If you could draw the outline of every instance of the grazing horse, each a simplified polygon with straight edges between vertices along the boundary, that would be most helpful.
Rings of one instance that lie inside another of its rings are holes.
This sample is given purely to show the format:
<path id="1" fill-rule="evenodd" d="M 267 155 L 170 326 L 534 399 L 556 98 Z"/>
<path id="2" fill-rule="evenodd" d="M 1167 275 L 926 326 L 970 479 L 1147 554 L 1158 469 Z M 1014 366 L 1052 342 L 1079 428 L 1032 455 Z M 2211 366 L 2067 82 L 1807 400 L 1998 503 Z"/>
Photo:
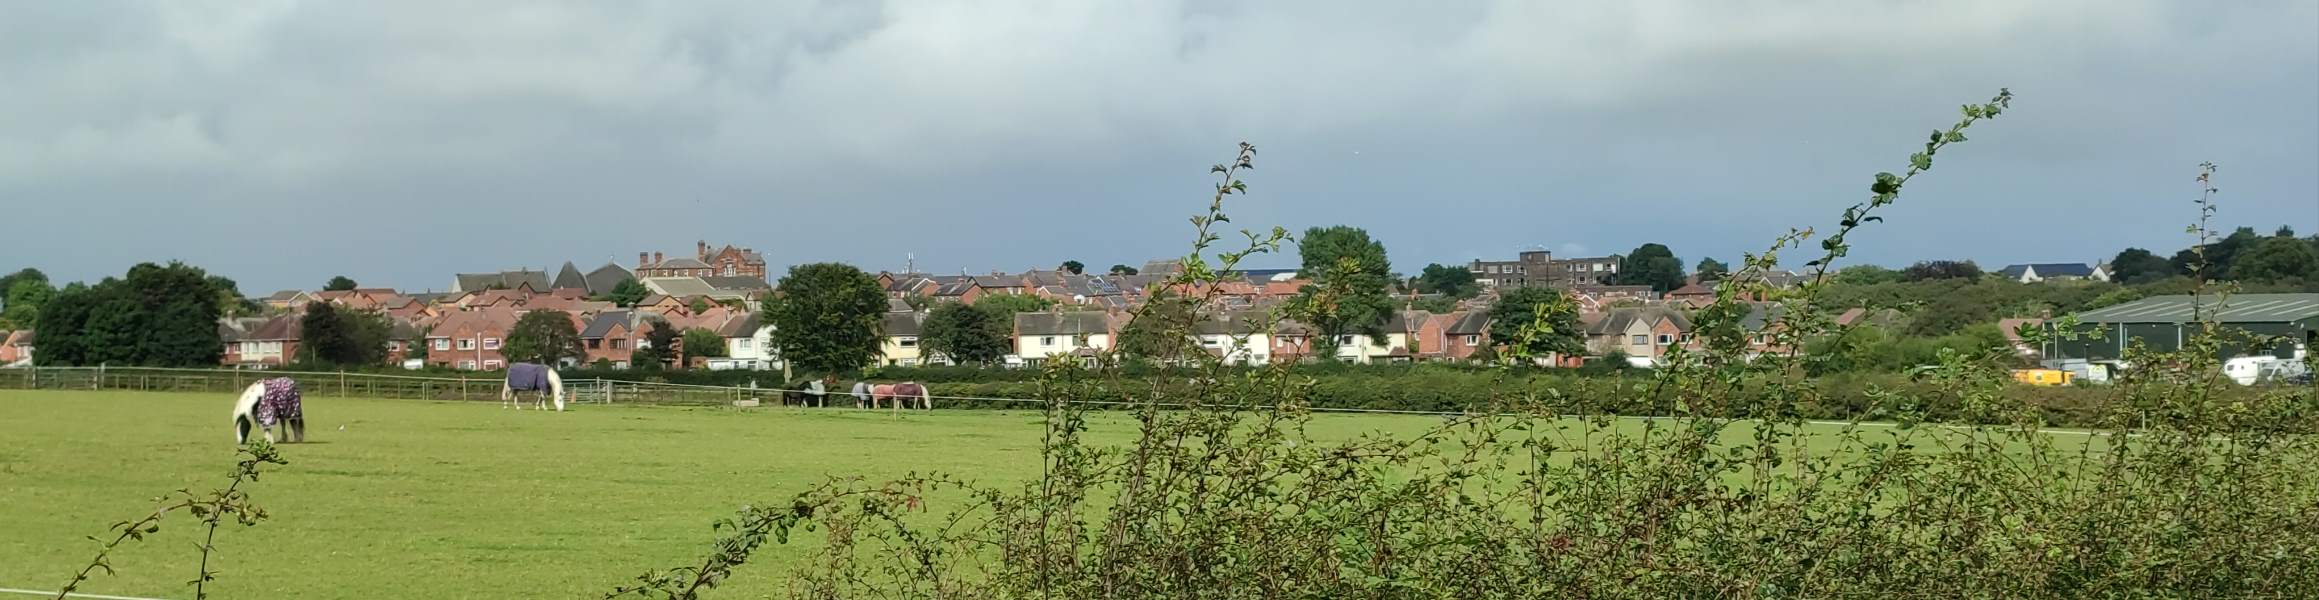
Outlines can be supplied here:
<path id="1" fill-rule="evenodd" d="M 917 400 L 920 410 L 931 410 L 931 399 L 929 391 L 925 386 L 913 381 L 908 381 L 894 386 L 893 391 L 897 407 L 905 406 L 911 398 Z"/>
<path id="2" fill-rule="evenodd" d="M 268 442 L 277 441 L 275 433 L 278 424 L 282 441 L 303 441 L 304 428 L 301 393 L 295 381 L 284 376 L 258 381 L 247 388 L 235 404 L 232 419 L 235 429 L 237 444 L 245 444 L 252 429 L 257 428 Z"/>
<path id="3" fill-rule="evenodd" d="M 915 382 L 905 382 L 898 384 L 882 384 L 874 386 L 872 408 L 882 402 L 891 401 L 894 411 L 904 408 L 914 399 L 918 401 L 920 408 L 930 410 L 931 402 L 927 389 L 922 385 Z"/>
<path id="4" fill-rule="evenodd" d="M 551 397 L 556 411 L 565 410 L 565 394 L 559 374 L 553 369 L 543 365 L 528 363 L 516 363 L 509 367 L 501 395 L 504 409 L 511 407 L 521 411 L 522 405 L 515 392 L 537 392 L 533 402 L 538 410 L 546 410 L 548 401 Z"/>

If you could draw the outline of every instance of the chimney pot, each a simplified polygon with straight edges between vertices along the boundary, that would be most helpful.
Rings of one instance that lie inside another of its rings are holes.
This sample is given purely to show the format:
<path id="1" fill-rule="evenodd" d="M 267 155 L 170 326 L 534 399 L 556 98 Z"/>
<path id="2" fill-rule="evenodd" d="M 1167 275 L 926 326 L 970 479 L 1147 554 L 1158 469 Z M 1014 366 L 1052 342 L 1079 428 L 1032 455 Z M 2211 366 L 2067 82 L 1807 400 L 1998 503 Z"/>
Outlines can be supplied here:
<path id="1" fill-rule="evenodd" d="M 645 252 L 639 252 L 637 266 L 641 268 L 649 264 L 648 257 L 649 259 L 649 253 Z"/>
<path id="2" fill-rule="evenodd" d="M 657 251 L 652 253 L 653 255 L 653 261 L 655 264 L 665 262 L 663 258 L 663 254 Z"/>

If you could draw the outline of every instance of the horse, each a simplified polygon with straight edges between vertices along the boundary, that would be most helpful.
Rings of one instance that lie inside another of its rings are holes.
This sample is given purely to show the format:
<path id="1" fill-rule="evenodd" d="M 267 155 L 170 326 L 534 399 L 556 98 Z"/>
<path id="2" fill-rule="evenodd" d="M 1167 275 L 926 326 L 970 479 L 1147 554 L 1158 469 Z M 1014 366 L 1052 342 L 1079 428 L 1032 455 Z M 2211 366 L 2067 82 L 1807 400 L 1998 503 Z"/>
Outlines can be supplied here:
<path id="1" fill-rule="evenodd" d="M 231 419 L 234 426 L 237 445 L 248 443 L 248 435 L 254 427 L 258 429 L 267 442 L 276 442 L 275 429 L 279 425 L 282 441 L 302 442 L 304 428 L 301 393 L 295 381 L 284 376 L 261 380 L 247 387 L 235 404 Z"/>
<path id="2" fill-rule="evenodd" d="M 565 394 L 560 376 L 555 370 L 544 365 L 529 363 L 515 363 L 509 367 L 501 394 L 504 408 L 514 408 L 521 411 L 522 405 L 515 392 L 536 392 L 533 405 L 540 410 L 546 410 L 548 401 L 551 397 L 556 411 L 565 411 Z"/>
<path id="3" fill-rule="evenodd" d="M 906 406 L 911 399 L 917 399 L 921 408 L 930 410 L 931 406 L 930 397 L 926 388 L 915 382 L 905 382 L 898 384 L 881 384 L 873 387 L 873 396 L 872 409 L 879 403 L 891 400 L 894 409 L 898 410 Z"/>

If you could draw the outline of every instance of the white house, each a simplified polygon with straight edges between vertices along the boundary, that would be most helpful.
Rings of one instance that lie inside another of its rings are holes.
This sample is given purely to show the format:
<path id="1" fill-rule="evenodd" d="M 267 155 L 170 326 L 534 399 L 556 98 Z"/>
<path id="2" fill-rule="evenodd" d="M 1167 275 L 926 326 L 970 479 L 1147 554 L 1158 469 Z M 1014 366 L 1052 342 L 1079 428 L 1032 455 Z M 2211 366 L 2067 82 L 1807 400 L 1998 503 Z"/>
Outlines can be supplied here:
<path id="1" fill-rule="evenodd" d="M 1273 344 L 1270 328 L 1274 325 L 1265 313 L 1257 311 L 1221 313 L 1202 320 L 1195 329 L 1195 338 L 1202 349 L 1230 364 L 1257 365 L 1271 363 Z"/>
<path id="2" fill-rule="evenodd" d="M 710 370 L 764 370 L 781 368 L 778 351 L 772 343 L 773 326 L 761 323 L 760 319 L 754 312 L 745 316 L 728 320 L 718 333 L 726 340 L 727 357 L 709 359 L 707 365 Z"/>
<path id="3" fill-rule="evenodd" d="M 1117 334 L 1111 314 L 1099 311 L 1070 311 L 1066 312 L 1030 312 L 1016 313 L 1014 317 L 1014 355 L 1025 361 L 1040 361 L 1065 356 L 1090 357 L 1094 354 L 1111 349 Z"/>
<path id="4" fill-rule="evenodd" d="M 2037 263 L 2009 265 L 1998 272 L 2001 276 L 2024 283 L 2035 283 L 2043 281 L 2062 281 L 2083 280 L 2110 281 L 2107 265 L 2098 265 L 2090 266 L 2080 263 Z"/>

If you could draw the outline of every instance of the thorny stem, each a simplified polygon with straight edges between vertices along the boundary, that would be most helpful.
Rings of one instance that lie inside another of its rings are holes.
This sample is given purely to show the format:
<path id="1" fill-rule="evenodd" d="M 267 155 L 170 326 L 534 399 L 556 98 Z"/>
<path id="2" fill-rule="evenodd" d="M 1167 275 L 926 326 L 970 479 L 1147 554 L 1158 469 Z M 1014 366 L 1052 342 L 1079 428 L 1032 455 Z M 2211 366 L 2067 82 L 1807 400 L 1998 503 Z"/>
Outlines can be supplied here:
<path id="1" fill-rule="evenodd" d="M 212 492 L 207 499 L 197 499 L 187 490 L 176 491 L 184 499 L 159 505 L 154 512 L 137 521 L 118 523 L 113 528 L 119 532 L 113 539 L 104 543 L 90 563 L 78 571 L 68 583 L 62 586 L 55 599 L 62 600 L 68 597 L 98 569 L 103 569 L 108 575 L 114 573 L 108 561 L 110 553 L 126 541 L 140 540 L 158 531 L 160 522 L 169 514 L 181 510 L 189 510 L 204 518 L 208 530 L 200 547 L 200 570 L 195 580 L 196 598 L 206 598 L 206 582 L 215 576 L 206 568 L 214 546 L 214 534 L 224 515 L 232 512 L 244 525 L 252 525 L 267 515 L 263 510 L 246 502 L 246 495 L 239 492 L 237 487 L 243 482 L 257 480 L 264 464 L 287 465 L 272 445 L 263 441 L 258 441 L 237 451 L 250 456 L 239 461 L 226 488 Z"/>

